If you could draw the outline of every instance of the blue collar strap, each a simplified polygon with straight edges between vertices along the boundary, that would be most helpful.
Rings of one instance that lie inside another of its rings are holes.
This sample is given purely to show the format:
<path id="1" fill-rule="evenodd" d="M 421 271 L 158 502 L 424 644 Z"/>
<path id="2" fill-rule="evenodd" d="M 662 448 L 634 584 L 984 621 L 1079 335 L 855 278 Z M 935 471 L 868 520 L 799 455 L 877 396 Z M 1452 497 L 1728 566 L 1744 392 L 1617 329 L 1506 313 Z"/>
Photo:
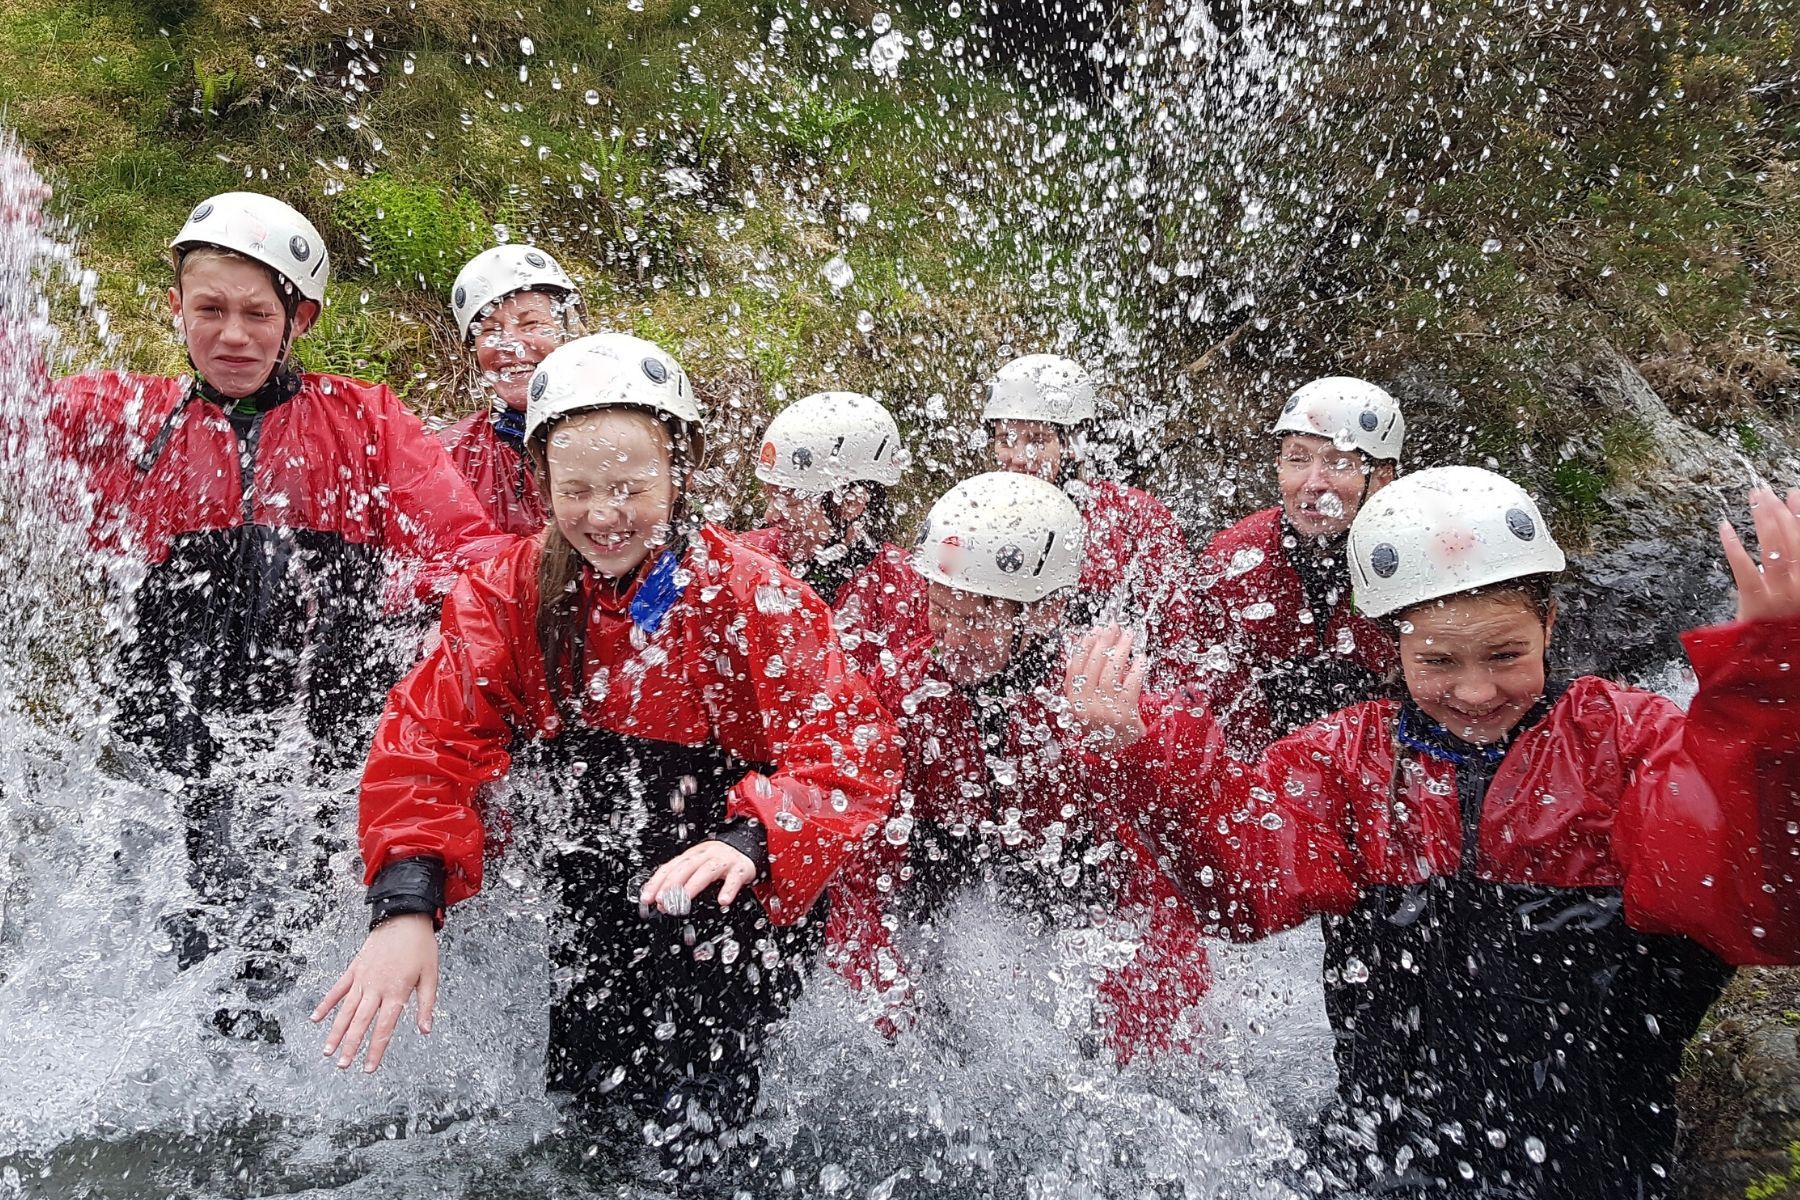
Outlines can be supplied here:
<path id="1" fill-rule="evenodd" d="M 497 411 L 492 419 L 495 431 L 500 438 L 522 446 L 525 430 L 525 417 L 523 413 L 508 407 Z"/>
<path id="2" fill-rule="evenodd" d="M 629 606 L 629 613 L 635 626 L 649 634 L 658 633 L 669 612 L 681 598 L 684 589 L 677 580 L 681 557 L 674 549 L 664 551 L 637 590 Z"/>

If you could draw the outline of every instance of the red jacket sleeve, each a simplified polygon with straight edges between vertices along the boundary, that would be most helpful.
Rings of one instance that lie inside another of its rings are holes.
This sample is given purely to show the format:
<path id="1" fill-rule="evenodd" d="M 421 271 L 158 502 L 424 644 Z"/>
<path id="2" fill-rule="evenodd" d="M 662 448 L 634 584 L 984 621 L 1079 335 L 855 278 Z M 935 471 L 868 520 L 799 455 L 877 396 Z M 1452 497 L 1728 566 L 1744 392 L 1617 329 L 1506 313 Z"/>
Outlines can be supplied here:
<path id="1" fill-rule="evenodd" d="M 734 611 L 724 645 L 711 650 L 720 666 L 716 729 L 721 745 L 748 761 L 776 763 L 772 774 L 750 773 L 731 790 L 727 815 L 755 817 L 767 834 L 769 877 L 755 891 L 773 921 L 786 925 L 802 918 L 861 841 L 866 828 L 886 817 L 901 780 L 896 725 L 860 675 L 849 669 L 838 646 L 829 611 L 812 591 L 763 559 L 755 559 L 727 576 L 728 595 L 715 595 L 713 603 L 727 601 Z M 784 594 L 776 604 L 759 600 L 756 592 L 773 586 Z"/>
<path id="2" fill-rule="evenodd" d="M 370 415 L 379 432 L 376 442 L 381 460 L 381 476 L 386 492 L 387 514 L 381 533 L 385 549 L 419 566 L 412 590 L 419 601 L 434 603 L 449 591 L 459 571 L 490 558 L 515 540 L 497 529 L 442 445 L 385 385 L 359 385 L 371 388 Z"/>
<path id="3" fill-rule="evenodd" d="M 1666 700 L 1638 692 L 1622 695 L 1639 703 L 1621 707 L 1619 743 L 1629 774 L 1614 835 L 1614 854 L 1624 872 L 1627 918 L 1636 929 L 1690 936 L 1735 965 L 1800 963 L 1800 835 L 1800 725 L 1800 617 L 1783 620 L 1733 624 L 1692 631 L 1683 637 L 1701 686 L 1686 716 Z"/>
<path id="4" fill-rule="evenodd" d="M 1339 766 L 1354 761 L 1352 743 L 1362 722 L 1350 718 L 1366 705 L 1342 714 L 1337 721 L 1311 726 L 1273 745 L 1253 764 L 1230 755 L 1224 729 L 1204 706 L 1170 706 L 1151 728 L 1148 747 L 1138 752 L 1140 774 L 1152 759 L 1166 774 L 1159 802 L 1148 811 L 1149 829 L 1168 870 L 1211 931 L 1233 939 L 1250 940 L 1299 924 L 1319 912 L 1344 912 L 1355 904 L 1365 874 L 1347 836 L 1353 787 Z"/>
<path id="5" fill-rule="evenodd" d="M 482 819 L 475 802 L 480 788 L 505 776 L 510 764 L 508 748 L 516 731 L 541 731 L 532 698 L 545 693 L 542 666 L 529 620 L 536 596 L 516 596 L 518 574 L 501 570 L 517 558 L 511 555 L 460 578 L 443 609 L 438 644 L 391 692 L 364 769 L 360 797 L 359 832 L 368 883 L 390 862 L 419 855 L 442 858 L 446 869 L 446 903 L 454 903 L 475 894 L 481 887 L 484 838 Z"/>

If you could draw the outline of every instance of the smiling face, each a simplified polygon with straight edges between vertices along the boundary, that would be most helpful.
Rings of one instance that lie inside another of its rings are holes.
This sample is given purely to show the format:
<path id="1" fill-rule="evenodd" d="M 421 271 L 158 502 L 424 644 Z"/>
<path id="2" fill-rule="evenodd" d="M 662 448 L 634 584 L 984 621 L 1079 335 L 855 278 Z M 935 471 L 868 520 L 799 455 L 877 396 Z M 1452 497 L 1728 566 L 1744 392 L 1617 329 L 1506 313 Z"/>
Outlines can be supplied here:
<path id="1" fill-rule="evenodd" d="M 612 408 L 572 416 L 553 427 L 546 446 L 546 462 L 553 515 L 561 534 L 601 576 L 617 581 L 636 570 L 654 549 L 666 543 L 679 492 L 679 482 L 674 476 L 672 447 L 666 427 L 651 414 L 634 409 Z"/>
<path id="2" fill-rule="evenodd" d="M 1346 534 L 1362 503 L 1394 477 L 1392 463 L 1382 462 L 1371 465 L 1359 450 L 1339 450 L 1328 438 L 1307 434 L 1287 434 L 1282 437 L 1277 460 L 1277 478 L 1284 511 L 1291 525 L 1304 537 L 1328 539 Z"/>
<path id="3" fill-rule="evenodd" d="M 476 323 L 473 341 L 476 360 L 482 378 L 500 400 L 514 411 L 525 411 L 530 378 L 538 363 L 572 336 L 561 311 L 563 301 L 544 291 L 523 291 L 507 296 Z"/>
<path id="4" fill-rule="evenodd" d="M 192 363 L 206 381 L 224 395 L 238 400 L 256 393 L 277 367 L 287 333 L 288 318 L 270 271 L 259 264 L 235 255 L 197 250 L 183 258 L 176 286 L 169 291 L 171 309 L 180 322 Z M 309 303 L 296 315 L 295 337 L 304 331 L 316 311 Z"/>
<path id="5" fill-rule="evenodd" d="M 998 419 L 990 423 L 991 447 L 997 469 L 1034 476 L 1054 482 L 1058 476 L 1067 447 L 1064 428 L 1047 422 L 1010 419 Z"/>
<path id="6" fill-rule="evenodd" d="M 1554 618 L 1554 606 L 1543 620 L 1531 600 L 1517 592 L 1460 595 L 1420 605 L 1401 615 L 1399 649 L 1406 686 L 1411 697 L 1428 716 L 1464 740 L 1481 746 L 1500 741 L 1545 693 L 1545 652 Z"/>

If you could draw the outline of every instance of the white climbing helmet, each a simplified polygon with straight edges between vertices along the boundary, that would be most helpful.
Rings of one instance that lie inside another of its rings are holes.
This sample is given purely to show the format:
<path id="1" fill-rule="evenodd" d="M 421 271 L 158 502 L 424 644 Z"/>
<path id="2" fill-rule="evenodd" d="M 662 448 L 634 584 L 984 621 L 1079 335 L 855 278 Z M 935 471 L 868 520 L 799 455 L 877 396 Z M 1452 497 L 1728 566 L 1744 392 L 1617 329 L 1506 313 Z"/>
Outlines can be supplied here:
<path id="1" fill-rule="evenodd" d="M 960 590 L 1025 603 L 1036 601 L 1076 584 L 1082 566 L 1085 530 L 1079 510 L 1062 490 L 1040 478 L 1011 472 L 989 472 L 958 483 L 933 504 L 912 557 L 913 568 L 926 579 Z"/>
<path id="2" fill-rule="evenodd" d="M 293 207 L 271 197 L 252 192 L 230 192 L 211 197 L 195 207 L 171 243 L 177 274 L 184 254 L 199 246 L 212 246 L 233 251 L 266 266 L 307 300 L 323 306 L 329 275 L 329 258 L 325 242 L 314 225 Z"/>
<path id="3" fill-rule="evenodd" d="M 1406 424 L 1396 399 L 1381 387 L 1359 379 L 1339 376 L 1316 379 L 1297 389 L 1289 398 L 1270 432 L 1307 434 L 1326 438 L 1341 450 L 1358 450 L 1375 460 L 1399 461 Z"/>
<path id="4" fill-rule="evenodd" d="M 902 442 L 896 420 L 882 404 L 870 397 L 856 392 L 833 391 L 808 395 L 785 408 L 768 423 L 754 475 L 763 483 L 810 493 L 825 493 L 849 483 L 867 481 L 889 486 L 897 484 L 903 471 Z"/>
<path id="5" fill-rule="evenodd" d="M 528 386 L 525 426 L 526 440 L 551 419 L 571 412 L 617 406 L 639 407 L 661 413 L 692 426 L 701 422 L 701 411 L 687 376 L 675 359 L 650 341 L 622 333 L 599 333 L 575 339 L 553 350 L 536 368 Z"/>
<path id="6" fill-rule="evenodd" d="M 1007 420 L 1039 421 L 1061 426 L 1074 426 L 1094 419 L 1097 415 L 1096 392 L 1091 378 L 1077 362 L 1064 356 L 1039 354 L 1018 358 L 1002 367 L 988 385 L 982 417 L 984 421 Z"/>
<path id="7" fill-rule="evenodd" d="M 1348 545 L 1356 607 L 1370 617 L 1388 616 L 1423 602 L 1526 577 L 1563 571 L 1567 562 L 1537 506 L 1521 487 L 1497 473 L 1465 465 L 1427 469 L 1404 476 L 1380 490 L 1363 504 L 1349 530 Z"/>
<path id="8" fill-rule="evenodd" d="M 581 299 L 574 283 L 556 260 L 547 251 L 527 245 L 507 244 L 484 250 L 465 265 L 456 277 L 451 294 L 451 306 L 460 333 L 466 338 L 473 337 L 476 324 L 487 307 L 515 293 L 530 290 L 544 290 L 565 294 L 579 309 Z"/>

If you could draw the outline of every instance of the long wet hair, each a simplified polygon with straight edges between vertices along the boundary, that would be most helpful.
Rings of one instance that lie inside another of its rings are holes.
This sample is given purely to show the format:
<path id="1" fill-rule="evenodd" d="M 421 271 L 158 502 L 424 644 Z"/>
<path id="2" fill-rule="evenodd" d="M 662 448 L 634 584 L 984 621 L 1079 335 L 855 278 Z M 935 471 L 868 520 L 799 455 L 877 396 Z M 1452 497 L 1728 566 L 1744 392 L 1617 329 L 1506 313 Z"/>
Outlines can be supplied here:
<path id="1" fill-rule="evenodd" d="M 704 438 L 700 429 L 649 407 L 632 405 L 599 405 L 567 411 L 543 423 L 524 444 L 547 512 L 551 513 L 544 532 L 538 577 L 539 593 L 535 622 L 536 635 L 552 696 L 561 710 L 576 696 L 582 668 L 578 653 L 586 618 L 581 581 L 587 562 L 562 533 L 554 517 L 546 450 L 552 432 L 570 419 L 602 411 L 620 409 L 650 415 L 664 431 L 677 491 L 670 516 L 668 546 L 683 543 L 699 524 L 698 510 L 691 503 L 691 478 L 704 456 Z"/>

